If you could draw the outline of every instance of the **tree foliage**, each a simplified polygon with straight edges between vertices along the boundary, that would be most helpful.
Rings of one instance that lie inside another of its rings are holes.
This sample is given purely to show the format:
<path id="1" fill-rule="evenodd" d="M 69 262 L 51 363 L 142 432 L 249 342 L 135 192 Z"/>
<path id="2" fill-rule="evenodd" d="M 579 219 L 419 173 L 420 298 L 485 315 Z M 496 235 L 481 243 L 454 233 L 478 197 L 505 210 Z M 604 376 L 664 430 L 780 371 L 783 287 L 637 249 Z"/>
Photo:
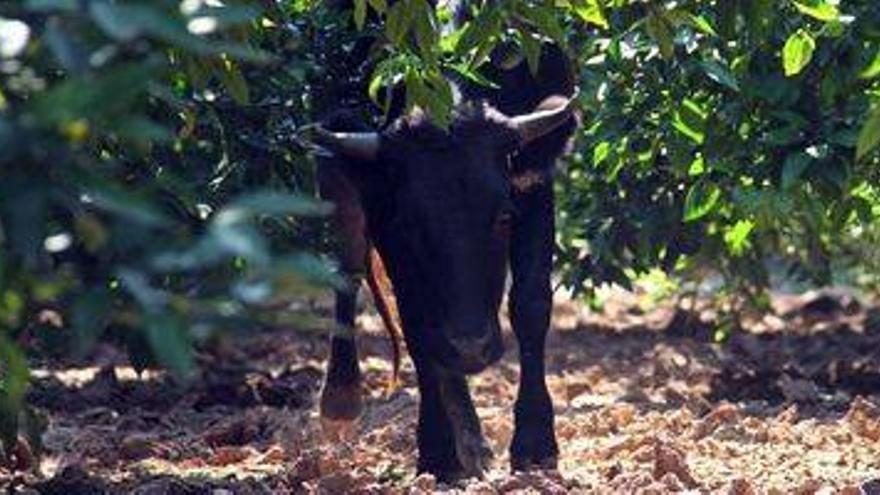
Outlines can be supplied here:
<path id="1" fill-rule="evenodd" d="M 876 116 L 880 84 L 872 70 L 880 53 L 880 7 L 874 2 L 780 2 L 745 0 L 717 2 L 679 2 L 671 9 L 648 3 L 622 6 L 609 15 L 609 29 L 581 46 L 582 77 L 589 119 L 562 187 L 562 256 L 571 283 L 626 282 L 634 274 L 658 266 L 694 277 L 706 268 L 721 272 L 735 288 L 760 289 L 769 283 L 771 261 L 788 268 L 789 273 L 823 284 L 832 281 L 832 260 L 841 258 L 844 246 L 853 246 L 878 216 Z"/>
<path id="2" fill-rule="evenodd" d="M 105 333 L 127 345 L 136 369 L 157 361 L 183 379 L 194 371 L 192 343 L 220 330 L 244 330 L 279 318 L 265 309 L 315 286 L 340 283 L 325 261 L 307 252 L 321 232 L 304 218 L 325 215 L 332 207 L 313 198 L 310 163 L 293 131 L 306 114 L 302 97 L 309 60 L 304 56 L 286 59 L 287 50 L 304 42 L 290 19 L 303 15 L 298 5 L 261 10 L 258 5 L 221 5 L 217 2 L 139 2 L 32 0 L 0 5 L 0 350 L 0 421 L 6 446 L 15 432 L 27 374 L 21 347 L 83 354 Z"/>
<path id="3" fill-rule="evenodd" d="M 758 294 L 769 284 L 772 267 L 783 267 L 789 275 L 815 283 L 830 283 L 838 260 L 857 267 L 871 254 L 872 225 L 878 213 L 876 170 L 880 140 L 880 38 L 878 32 L 880 6 L 870 1 L 833 2 L 826 0 L 772 2 L 767 0 L 648 2 L 616 0 L 468 2 L 471 19 L 458 29 L 448 29 L 448 1 L 435 11 L 424 1 L 378 2 L 352 1 L 354 24 L 384 47 L 372 73 L 369 94 L 380 107 L 382 91 L 401 81 L 406 88 L 408 106 L 420 105 L 443 125 L 453 97 L 442 74 L 458 73 L 480 84 L 492 84 L 480 72 L 499 43 L 519 47 L 519 56 L 535 68 L 543 42 L 550 40 L 566 47 L 578 67 L 585 124 L 559 183 L 559 265 L 566 284 L 588 292 L 606 281 L 628 285 L 634 277 L 658 267 L 694 280 L 709 270 L 722 273 L 732 289 Z"/>

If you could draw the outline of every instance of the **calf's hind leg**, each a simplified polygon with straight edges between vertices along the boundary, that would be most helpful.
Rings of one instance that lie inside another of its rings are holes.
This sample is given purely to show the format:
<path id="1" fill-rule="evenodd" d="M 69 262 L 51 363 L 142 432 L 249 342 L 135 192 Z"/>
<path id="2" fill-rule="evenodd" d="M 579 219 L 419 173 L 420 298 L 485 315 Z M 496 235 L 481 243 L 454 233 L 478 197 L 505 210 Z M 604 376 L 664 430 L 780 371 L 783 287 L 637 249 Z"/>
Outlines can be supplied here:
<path id="1" fill-rule="evenodd" d="M 366 222 L 357 191 L 342 171 L 334 163 L 327 163 L 318 168 L 318 177 L 322 197 L 336 205 L 333 219 L 340 243 L 338 254 L 343 274 L 348 278 L 348 287 L 335 292 L 335 316 L 336 326 L 330 338 L 330 356 L 320 398 L 319 408 L 322 417 L 333 420 L 350 421 L 358 418 L 363 409 L 360 372 L 354 328 L 357 305 L 357 297 L 365 270 L 368 245 L 366 238 Z"/>
<path id="2" fill-rule="evenodd" d="M 342 421 L 351 421 L 359 417 L 363 409 L 363 403 L 361 387 L 361 375 L 355 338 L 353 329 L 358 285 L 353 284 L 351 290 L 336 292 L 336 321 L 339 326 L 330 338 L 330 357 L 321 393 L 319 407 L 321 416 L 327 419 Z"/>
<path id="3" fill-rule="evenodd" d="M 515 418 L 515 429 L 510 451 L 512 470 L 527 470 L 533 468 L 556 468 L 558 451 L 554 430 L 554 415 L 551 398 L 545 383 L 545 340 L 549 328 L 552 303 L 551 277 L 554 234 L 554 221 L 552 184 L 547 183 L 515 196 L 515 203 L 520 214 L 513 229 L 511 243 L 511 268 L 513 284 L 509 301 L 512 326 L 518 341 L 520 358 L 520 383 L 514 410 Z"/>

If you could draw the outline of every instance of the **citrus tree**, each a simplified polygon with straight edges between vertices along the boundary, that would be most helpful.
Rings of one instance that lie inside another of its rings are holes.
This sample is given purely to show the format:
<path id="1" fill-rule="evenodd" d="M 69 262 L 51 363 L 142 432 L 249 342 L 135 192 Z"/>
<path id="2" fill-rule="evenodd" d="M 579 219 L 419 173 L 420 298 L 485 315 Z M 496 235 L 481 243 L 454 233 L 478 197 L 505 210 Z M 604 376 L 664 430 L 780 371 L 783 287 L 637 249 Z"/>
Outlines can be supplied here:
<path id="1" fill-rule="evenodd" d="M 536 67 L 543 42 L 552 41 L 568 48 L 578 70 L 584 125 L 559 183 L 559 267 L 568 286 L 588 292 L 605 282 L 629 285 L 633 278 L 656 267 L 697 279 L 709 268 L 723 275 L 732 289 L 757 294 L 768 285 L 771 267 L 784 267 L 789 273 L 818 284 L 832 281 L 834 259 L 858 265 L 876 254 L 865 252 L 878 212 L 876 180 L 880 134 L 880 5 L 872 1 L 788 0 L 750 0 L 651 2 L 616 0 L 465 2 L 471 20 L 458 29 L 445 29 L 456 2 L 443 2 L 437 11 L 425 1 L 393 2 L 358 0 L 350 2 L 354 25 L 384 42 L 384 57 L 375 65 L 368 95 L 380 105 L 382 90 L 399 81 L 406 85 L 408 105 L 420 104 L 442 125 L 453 99 L 443 74 L 458 73 L 480 84 L 491 84 L 479 72 L 498 43 L 518 46 L 523 60 Z M 381 20 L 377 28 L 370 26 L 371 15 Z"/>

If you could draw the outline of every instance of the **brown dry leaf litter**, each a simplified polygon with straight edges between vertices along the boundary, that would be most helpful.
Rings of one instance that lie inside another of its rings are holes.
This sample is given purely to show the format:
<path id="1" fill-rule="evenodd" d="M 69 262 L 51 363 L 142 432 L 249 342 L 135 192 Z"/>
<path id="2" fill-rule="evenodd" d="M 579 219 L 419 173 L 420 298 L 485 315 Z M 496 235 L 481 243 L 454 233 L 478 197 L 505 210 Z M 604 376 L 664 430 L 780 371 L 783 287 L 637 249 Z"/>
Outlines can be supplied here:
<path id="1" fill-rule="evenodd" d="M 509 339 L 507 357 L 496 367 L 470 380 L 479 414 L 496 455 L 495 467 L 484 480 L 471 480 L 456 486 L 439 485 L 431 475 L 415 476 L 414 433 L 418 402 L 411 365 L 404 367 L 402 387 L 389 395 L 385 387 L 390 370 L 387 344 L 373 319 L 365 318 L 362 344 L 368 409 L 357 425 L 322 424 L 312 407 L 327 350 L 323 336 L 280 330 L 217 346 L 202 353 L 204 377 L 188 389 L 171 386 L 159 372 L 138 377 L 111 348 L 99 353 L 89 368 L 47 369 L 37 375 L 31 399 L 49 418 L 40 478 L 0 466 L 0 484 L 47 493 L 456 493 L 479 494 L 510 493 L 719 493 L 743 495 L 765 493 L 841 494 L 878 493 L 880 476 L 880 412 L 876 405 L 880 388 L 880 338 L 876 313 L 846 303 L 834 304 L 807 298 L 779 298 L 778 317 L 765 317 L 721 346 L 711 343 L 711 325 L 668 307 L 646 312 L 619 300 L 603 314 L 594 314 L 564 300 L 557 305 L 548 355 L 548 384 L 554 398 L 561 455 L 559 472 L 508 474 L 506 449 L 513 431 L 510 408 L 516 392 L 517 369 L 514 341 Z"/>

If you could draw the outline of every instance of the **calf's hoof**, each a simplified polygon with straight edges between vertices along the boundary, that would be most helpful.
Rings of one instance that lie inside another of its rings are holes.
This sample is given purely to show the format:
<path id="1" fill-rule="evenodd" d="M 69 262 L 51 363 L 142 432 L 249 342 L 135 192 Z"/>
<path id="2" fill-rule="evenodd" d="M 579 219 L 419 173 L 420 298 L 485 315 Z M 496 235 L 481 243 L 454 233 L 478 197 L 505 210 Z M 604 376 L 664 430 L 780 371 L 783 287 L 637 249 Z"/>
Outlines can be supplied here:
<path id="1" fill-rule="evenodd" d="M 485 472 L 489 467 L 494 456 L 492 451 L 482 434 L 477 432 L 463 431 L 456 439 L 456 456 L 461 469 L 463 478 L 478 478 L 482 479 Z"/>
<path id="2" fill-rule="evenodd" d="M 444 483 L 453 484 L 466 479 L 474 478 L 483 479 L 485 473 L 494 457 L 493 453 L 481 435 L 477 442 L 467 441 L 467 446 L 463 446 L 463 442 L 456 442 L 455 451 L 442 454 L 427 452 L 420 452 L 417 472 L 421 473 L 426 472 L 434 475 L 437 480 Z"/>
<path id="3" fill-rule="evenodd" d="M 358 419 L 363 412 L 364 406 L 360 384 L 358 383 L 341 385 L 325 382 L 320 394 L 319 409 L 321 417 L 328 420 L 337 421 L 354 421 Z"/>
<path id="4" fill-rule="evenodd" d="M 444 456 L 438 456 L 422 453 L 420 453 L 417 468 L 417 473 L 428 473 L 434 476 L 438 482 L 451 484 L 466 478 L 464 471 L 454 455 Z"/>
<path id="5" fill-rule="evenodd" d="M 541 458 L 527 457 L 517 457 L 511 456 L 511 472 L 517 472 L 540 471 L 550 471 L 558 469 L 558 457 L 554 455 Z"/>
<path id="6" fill-rule="evenodd" d="M 552 426 L 548 427 L 520 427 L 515 432 L 510 451 L 511 470 L 515 472 L 520 471 L 543 470 L 556 470 L 558 465 L 558 448 Z"/>

